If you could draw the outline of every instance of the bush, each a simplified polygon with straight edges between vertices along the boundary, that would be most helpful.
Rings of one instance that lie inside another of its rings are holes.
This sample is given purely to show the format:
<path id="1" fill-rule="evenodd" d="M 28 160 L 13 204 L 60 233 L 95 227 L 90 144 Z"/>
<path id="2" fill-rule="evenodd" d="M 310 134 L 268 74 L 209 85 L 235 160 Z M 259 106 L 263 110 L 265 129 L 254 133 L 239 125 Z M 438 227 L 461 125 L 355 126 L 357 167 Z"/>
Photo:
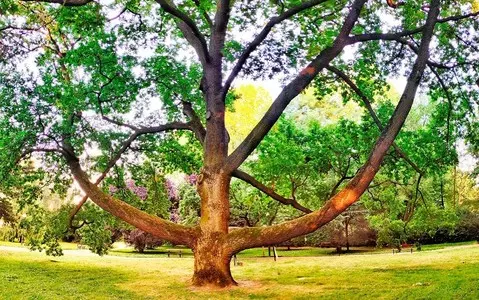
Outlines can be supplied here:
<path id="1" fill-rule="evenodd" d="M 15 229 L 10 226 L 1 226 L 0 229 L 0 241 L 13 242 L 17 241 L 16 240 L 16 233 Z"/>
<path id="2" fill-rule="evenodd" d="M 150 234 L 138 229 L 135 229 L 129 232 L 126 232 L 125 237 L 125 242 L 129 245 L 133 246 L 138 252 L 143 253 L 145 249 L 152 249 L 160 246 L 164 244 L 164 241 Z"/>
<path id="3" fill-rule="evenodd" d="M 479 240 L 479 212 L 466 211 L 461 214 L 460 220 L 455 230 L 454 235 L 457 241 L 464 241 Z"/>

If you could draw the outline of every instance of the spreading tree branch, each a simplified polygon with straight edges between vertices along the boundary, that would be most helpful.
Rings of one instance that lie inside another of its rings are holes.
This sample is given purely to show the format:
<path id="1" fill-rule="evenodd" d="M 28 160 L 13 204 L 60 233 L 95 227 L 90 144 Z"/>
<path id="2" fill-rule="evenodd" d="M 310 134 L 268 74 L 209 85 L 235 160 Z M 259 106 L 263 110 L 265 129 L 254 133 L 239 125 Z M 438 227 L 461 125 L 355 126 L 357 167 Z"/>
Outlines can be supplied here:
<path id="1" fill-rule="evenodd" d="M 121 147 L 116 153 L 109 161 L 105 169 L 96 180 L 93 184 L 97 186 L 101 183 L 110 171 L 116 164 L 120 159 L 125 152 L 130 148 L 132 143 L 139 137 L 146 134 L 152 134 L 164 132 L 174 130 L 191 130 L 190 124 L 186 123 L 176 122 L 171 123 L 154 127 L 148 127 L 138 128 L 130 135 L 128 139 L 123 142 Z M 74 218 L 79 211 L 89 198 L 89 195 L 86 193 L 79 202 L 74 208 L 71 212 L 69 216 L 69 224 L 72 228 Z"/>
<path id="2" fill-rule="evenodd" d="M 223 90 L 223 98 L 225 97 L 229 90 L 233 82 L 238 75 L 241 71 L 243 67 L 247 60 L 250 56 L 267 37 L 275 25 L 276 25 L 290 18 L 295 15 L 304 11 L 308 9 L 328 1 L 329 0 L 313 0 L 309 1 L 306 1 L 299 5 L 289 9 L 278 16 L 271 18 L 262 30 L 253 40 L 246 48 L 240 56 L 233 69 L 227 79 L 224 85 Z"/>
<path id="3" fill-rule="evenodd" d="M 155 0 L 163 9 L 165 11 L 176 18 L 179 22 L 178 21 L 178 26 L 188 41 L 193 47 L 196 51 L 201 61 L 205 63 L 209 61 L 209 55 L 207 43 L 205 38 L 193 20 L 189 16 L 184 13 L 170 0 Z"/>
<path id="4" fill-rule="evenodd" d="M 256 188 L 270 197 L 275 200 L 285 205 L 289 205 L 300 211 L 301 211 L 307 214 L 312 212 L 311 210 L 301 205 L 300 203 L 293 199 L 289 199 L 282 196 L 278 194 L 272 189 L 263 184 L 247 173 L 237 169 L 232 174 L 232 176 L 238 178 Z"/>
<path id="5" fill-rule="evenodd" d="M 268 187 L 257 180 L 252 176 L 245 172 L 238 169 L 232 173 L 232 176 L 237 178 L 249 184 L 269 196 L 273 199 L 285 205 L 290 205 L 295 208 L 305 213 L 310 213 L 311 210 L 303 206 L 296 201 L 292 199 L 288 199 L 278 194 Z M 183 111 L 190 119 L 191 130 L 194 132 L 196 137 L 202 145 L 204 143 L 204 139 L 206 135 L 206 130 L 202 124 L 200 119 L 194 110 L 189 102 L 183 102 Z"/>
<path id="6" fill-rule="evenodd" d="M 375 112 L 368 98 L 357 86 L 345 73 L 333 66 L 328 66 L 327 69 L 338 76 L 340 78 L 360 97 L 368 112 L 381 132 L 385 129 Z M 406 161 L 416 172 L 420 174 L 425 174 L 402 150 L 394 141 L 392 145 L 398 155 Z"/>
<path id="7" fill-rule="evenodd" d="M 354 176 L 349 176 L 347 175 L 351 164 L 351 161 L 352 157 L 349 157 L 348 162 L 346 169 L 341 176 L 341 177 L 338 181 L 333 187 L 329 195 L 330 198 L 336 194 L 337 190 L 342 183 L 346 180 L 352 179 L 353 177 Z"/>
<path id="8" fill-rule="evenodd" d="M 411 30 L 405 30 L 400 32 L 386 33 L 374 33 L 360 34 L 348 37 L 348 44 L 352 44 L 360 42 L 379 40 L 397 40 L 403 37 L 409 36 L 414 34 L 421 33 L 424 29 L 426 27 L 427 23 L 424 25 Z M 460 21 L 465 19 L 472 18 L 479 16 L 479 11 L 477 12 L 469 13 L 464 15 L 460 15 L 452 16 L 440 19 L 437 20 L 437 23 L 443 23 Z"/>
<path id="9" fill-rule="evenodd" d="M 331 46 L 325 49 L 283 89 L 261 120 L 243 141 L 227 159 L 224 167 L 226 172 L 231 172 L 239 167 L 250 154 L 254 150 L 276 122 L 290 102 L 302 91 L 303 91 L 318 73 L 331 62 L 334 58 L 338 56 L 347 44 L 348 37 L 358 18 L 361 10 L 367 0 L 355 0 L 352 5 L 339 34 Z"/>
<path id="10" fill-rule="evenodd" d="M 136 227 L 157 237 L 175 243 L 185 245 L 191 248 L 194 248 L 198 233 L 197 228 L 188 227 L 171 222 L 149 214 L 136 208 L 105 193 L 96 185 L 90 181 L 88 175 L 83 171 L 77 158 L 66 152 L 65 158 L 75 179 L 83 190 L 89 197 L 96 204 L 113 215 Z"/>
<path id="11" fill-rule="evenodd" d="M 64 150 L 57 148 L 50 148 L 36 147 L 38 148 L 34 148 L 28 149 L 22 152 L 20 156 L 16 159 L 15 164 L 15 165 L 19 163 L 20 161 L 24 159 L 28 156 L 36 152 L 51 153 L 53 153 L 64 154 Z"/>
<path id="12" fill-rule="evenodd" d="M 429 47 L 439 12 L 440 0 L 432 0 L 422 35 L 419 53 L 409 76 L 405 89 L 397 106 L 388 124 L 379 137 L 367 161 L 353 179 L 349 181 L 345 188 L 325 203 L 322 208 L 312 213 L 288 222 L 263 228 L 243 228 L 231 232 L 228 236 L 229 251 L 234 254 L 244 249 L 258 246 L 278 244 L 291 238 L 313 232 L 333 219 L 357 201 L 366 190 L 378 171 L 387 152 L 404 123 L 411 108 L 429 56 Z"/>
<path id="13" fill-rule="evenodd" d="M 64 6 L 83 6 L 92 2 L 95 2 L 92 0 L 23 0 L 21 1 L 28 2 L 42 2 L 49 3 L 60 4 Z"/>
<path id="14" fill-rule="evenodd" d="M 194 48 L 199 56 L 201 61 L 206 62 L 209 60 L 208 47 L 204 35 L 200 31 L 196 24 L 189 16 L 184 13 L 170 0 L 156 0 L 157 3 L 159 3 L 163 10 L 174 17 L 178 20 L 178 26 L 188 41 Z M 60 4 L 66 6 L 83 6 L 95 1 L 91 0 L 21 0 L 27 2 L 36 2 L 53 3 Z"/>

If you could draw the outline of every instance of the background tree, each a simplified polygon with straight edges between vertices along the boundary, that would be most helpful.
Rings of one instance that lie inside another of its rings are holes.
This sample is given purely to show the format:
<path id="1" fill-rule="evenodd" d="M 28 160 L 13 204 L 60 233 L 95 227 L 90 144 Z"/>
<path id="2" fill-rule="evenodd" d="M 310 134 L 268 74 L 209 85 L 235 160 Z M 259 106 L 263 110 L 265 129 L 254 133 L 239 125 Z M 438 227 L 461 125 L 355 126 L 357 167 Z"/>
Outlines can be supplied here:
<path id="1" fill-rule="evenodd" d="M 0 219 L 4 221 L 6 223 L 11 223 L 14 221 L 13 218 L 13 214 L 11 204 L 5 199 L 1 199 L 0 202 Z"/>
<path id="2" fill-rule="evenodd" d="M 137 229 L 130 231 L 125 237 L 126 244 L 133 245 L 136 250 L 141 253 L 144 253 L 145 249 L 151 249 L 162 245 L 163 241 L 156 238 L 152 235 L 150 234 Z"/>

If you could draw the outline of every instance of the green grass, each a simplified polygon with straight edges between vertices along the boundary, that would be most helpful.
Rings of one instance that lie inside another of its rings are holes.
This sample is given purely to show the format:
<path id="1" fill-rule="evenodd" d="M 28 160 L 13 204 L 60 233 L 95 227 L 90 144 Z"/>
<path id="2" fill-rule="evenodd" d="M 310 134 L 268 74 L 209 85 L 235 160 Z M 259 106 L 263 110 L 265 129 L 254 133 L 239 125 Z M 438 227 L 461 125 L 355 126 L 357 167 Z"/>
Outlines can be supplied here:
<path id="1" fill-rule="evenodd" d="M 422 247 L 422 251 L 426 251 L 443 249 L 447 247 L 456 246 L 460 246 L 473 245 L 479 243 L 476 241 L 469 241 L 467 242 L 448 243 L 437 244 L 425 245 L 420 246 Z"/>
<path id="2" fill-rule="evenodd" d="M 388 251 L 337 256 L 326 253 L 316 257 L 306 256 L 283 256 L 275 263 L 271 257 L 256 257 L 262 254 L 262 249 L 254 249 L 239 256 L 244 266 L 232 266 L 232 273 L 241 286 L 226 290 L 208 290 L 191 288 L 189 282 L 193 266 L 192 257 L 170 258 L 159 255 L 147 254 L 141 257 L 124 252 L 122 256 L 110 256 L 100 257 L 90 254 L 87 250 L 77 251 L 65 251 L 65 257 L 53 258 L 21 248 L 0 247 L 0 299 L 212 299 L 361 299 L 365 298 L 394 299 L 479 299 L 479 246 L 476 242 L 454 247 L 443 245 L 443 249 L 411 253 L 393 254 Z M 324 249 L 290 250 L 311 254 Z"/>
<path id="3" fill-rule="evenodd" d="M 144 253 L 139 253 L 131 248 L 119 248 L 110 250 L 110 255 L 119 256 L 142 257 L 168 257 L 168 252 L 171 257 L 179 257 L 180 252 L 182 257 L 193 257 L 193 252 L 189 249 L 178 247 L 171 247 L 163 246 L 153 249 L 146 249 Z M 312 257 L 328 255 L 338 255 L 335 248 L 318 248 L 308 247 L 296 248 L 292 247 L 289 249 L 286 247 L 277 247 L 277 253 L 279 257 Z M 263 257 L 268 256 L 268 247 L 264 248 L 258 248 L 245 250 L 238 254 L 238 257 Z M 362 254 L 371 253 L 382 253 L 391 251 L 386 249 L 379 249 L 363 247 L 358 247 L 350 249 L 352 250 L 348 253 L 343 253 L 342 255 Z M 273 256 L 273 251 L 271 247 L 271 256 Z"/>
<path id="4" fill-rule="evenodd" d="M 63 250 L 74 250 L 78 249 L 78 247 L 76 243 L 59 242 Z M 17 247 L 24 248 L 28 248 L 27 246 L 19 243 L 14 242 L 0 241 L 0 246 Z"/>

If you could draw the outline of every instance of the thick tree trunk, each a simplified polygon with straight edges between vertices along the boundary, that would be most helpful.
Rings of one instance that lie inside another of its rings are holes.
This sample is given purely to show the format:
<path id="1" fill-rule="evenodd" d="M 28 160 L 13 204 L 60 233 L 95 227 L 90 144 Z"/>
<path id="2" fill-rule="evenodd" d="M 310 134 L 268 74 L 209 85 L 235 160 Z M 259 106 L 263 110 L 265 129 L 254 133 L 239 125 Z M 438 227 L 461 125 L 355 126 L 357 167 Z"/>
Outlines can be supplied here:
<path id="1" fill-rule="evenodd" d="M 228 233 L 229 215 L 229 189 L 231 176 L 225 174 L 220 170 L 204 169 L 200 175 L 198 181 L 198 193 L 201 199 L 201 211 L 200 226 L 202 233 L 208 235 L 214 233 L 226 235 Z"/>
<path id="2" fill-rule="evenodd" d="M 201 198 L 201 213 L 200 226 L 201 232 L 194 248 L 195 264 L 195 268 L 193 278 L 193 284 L 197 286 L 208 286 L 225 287 L 237 284 L 231 276 L 230 267 L 230 263 L 232 255 L 225 242 L 228 233 L 229 215 L 229 187 L 231 177 L 221 172 L 221 170 L 212 170 L 204 169 L 198 182 L 198 191 Z"/>
<path id="3" fill-rule="evenodd" d="M 198 240 L 197 246 L 194 250 L 195 263 L 194 266 L 193 285 L 198 286 L 208 286 L 225 287 L 235 285 L 237 284 L 232 277 L 230 269 L 231 256 L 219 241 L 221 238 L 206 233 L 205 235 Z"/>

